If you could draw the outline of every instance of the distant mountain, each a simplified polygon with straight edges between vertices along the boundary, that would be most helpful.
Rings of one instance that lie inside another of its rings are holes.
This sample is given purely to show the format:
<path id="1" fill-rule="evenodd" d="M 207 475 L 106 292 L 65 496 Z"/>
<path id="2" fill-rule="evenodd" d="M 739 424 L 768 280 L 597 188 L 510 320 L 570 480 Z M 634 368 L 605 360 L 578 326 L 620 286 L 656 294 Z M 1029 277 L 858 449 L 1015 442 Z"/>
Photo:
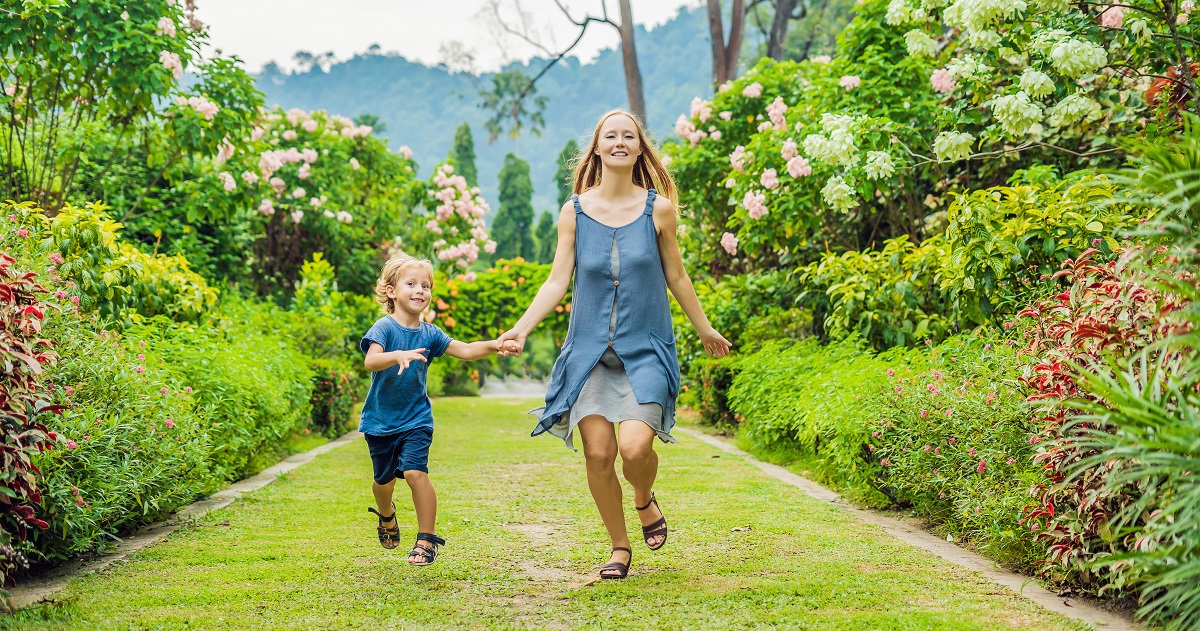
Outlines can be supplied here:
<path id="1" fill-rule="evenodd" d="M 495 210 L 497 178 L 505 153 L 512 151 L 530 163 L 535 188 L 534 207 L 538 212 L 556 208 L 554 178 L 556 156 L 569 138 L 575 137 L 583 147 L 597 118 L 608 109 L 628 106 L 620 51 L 614 48 L 602 51 L 595 61 L 585 65 L 569 56 L 538 82 L 538 94 L 548 97 L 542 137 L 523 134 L 516 142 L 504 136 L 489 147 L 484 123 L 487 117 L 477 106 L 479 86 L 490 84 L 490 73 L 479 77 L 412 62 L 395 55 L 364 54 L 331 66 L 327 72 L 317 68 L 304 73 L 284 74 L 270 66 L 256 79 L 268 103 L 311 110 L 321 109 L 351 117 L 366 113 L 376 114 L 387 126 L 383 133 L 393 150 L 403 145 L 411 147 L 425 177 L 448 155 L 456 127 L 464 121 L 469 123 L 475 138 L 480 185 Z M 682 10 L 675 18 L 649 31 L 639 25 L 635 37 L 652 135 L 662 138 L 670 134 L 678 114 L 687 112 L 693 96 L 711 96 L 711 55 L 706 12 L 700 7 Z M 534 76 L 548 61 L 535 58 L 526 64 L 515 64 Z"/>

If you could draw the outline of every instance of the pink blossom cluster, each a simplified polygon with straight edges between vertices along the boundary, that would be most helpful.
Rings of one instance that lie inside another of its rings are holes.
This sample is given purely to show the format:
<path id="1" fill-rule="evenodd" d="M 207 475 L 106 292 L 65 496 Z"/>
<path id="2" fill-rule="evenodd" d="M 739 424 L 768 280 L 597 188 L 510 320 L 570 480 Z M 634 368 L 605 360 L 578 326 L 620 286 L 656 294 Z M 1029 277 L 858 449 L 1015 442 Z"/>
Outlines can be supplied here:
<path id="1" fill-rule="evenodd" d="M 360 170 L 360 165 L 359 161 L 355 158 L 351 157 L 349 160 L 349 163 L 353 170 Z"/>
<path id="2" fill-rule="evenodd" d="M 178 96 L 175 101 L 178 106 L 188 106 L 203 116 L 206 120 L 211 121 L 219 110 L 219 106 L 203 96 L 194 96 L 186 98 L 182 96 Z"/>
<path id="3" fill-rule="evenodd" d="M 807 159 L 797 155 L 789 159 L 786 165 L 787 172 L 794 178 L 805 177 L 812 175 L 812 169 Z"/>
<path id="4" fill-rule="evenodd" d="M 176 27 L 173 19 L 167 16 L 163 16 L 158 21 L 156 25 L 156 34 L 161 35 L 165 35 L 172 38 L 176 36 Z"/>
<path id="5" fill-rule="evenodd" d="M 426 223 L 426 228 L 436 234 L 459 235 L 461 229 L 470 233 L 471 239 L 450 246 L 444 238 L 433 243 L 437 257 L 443 261 L 454 261 L 455 265 L 466 267 L 477 259 L 481 249 L 490 254 L 495 252 L 496 243 L 489 240 L 483 217 L 490 209 L 486 201 L 480 196 L 478 187 L 470 187 L 463 176 L 455 174 L 453 166 L 445 163 L 435 171 L 432 181 L 439 189 L 430 193 L 439 203 L 435 209 L 435 218 Z"/>
<path id="6" fill-rule="evenodd" d="M 402 146 L 398 149 L 398 153 L 406 160 L 411 159 L 413 154 L 412 150 L 407 146 Z"/>
<path id="7" fill-rule="evenodd" d="M 742 91 L 742 95 L 749 98 L 758 98 L 762 95 L 763 87 L 760 83 L 755 82 L 746 86 Z"/>
<path id="8" fill-rule="evenodd" d="M 1123 24 L 1123 20 L 1124 16 L 1129 9 L 1125 6 L 1119 5 L 1112 5 L 1099 16 L 1099 24 L 1105 27 L 1117 29 L 1121 28 Z"/>
<path id="9" fill-rule="evenodd" d="M 798 155 L 798 145 L 792 138 L 788 138 L 782 145 L 781 154 L 784 160 L 790 160 Z"/>
<path id="10" fill-rule="evenodd" d="M 370 135 L 373 131 L 373 127 L 368 125 L 351 125 L 341 129 L 341 133 L 344 137 L 351 138 L 365 137 Z"/>
<path id="11" fill-rule="evenodd" d="M 751 218 L 756 220 L 767 214 L 766 200 L 765 195 L 762 191 L 752 191 L 746 193 L 743 200 L 743 204 Z"/>
<path id="12" fill-rule="evenodd" d="M 259 212 L 267 216 L 272 216 L 276 212 L 271 199 L 263 199 L 258 208 Z"/>
<path id="13" fill-rule="evenodd" d="M 675 126 L 676 133 L 681 137 L 689 141 L 691 146 L 695 146 L 709 135 L 705 131 L 697 129 L 695 124 L 686 115 L 680 115 L 677 120 Z"/>
<path id="14" fill-rule="evenodd" d="M 260 153 L 259 167 L 264 178 L 270 178 L 274 173 L 287 164 L 292 163 L 304 162 L 308 164 L 313 164 L 320 155 L 315 149 L 307 148 L 301 150 L 292 147 L 282 150 L 270 150 Z"/>
<path id="15" fill-rule="evenodd" d="M 448 261 L 455 260 L 455 264 L 461 267 L 466 267 L 477 259 L 481 248 L 476 242 L 472 240 L 444 247 L 437 251 L 437 256 L 439 260 Z"/>
<path id="16" fill-rule="evenodd" d="M 948 70 L 941 68 L 933 72 L 930 78 L 931 85 L 936 92 L 945 93 L 949 93 L 953 91 L 956 86 L 956 82 Z"/>
<path id="17" fill-rule="evenodd" d="M 183 75 L 183 66 L 180 56 L 176 53 L 164 50 L 160 53 L 159 62 L 168 70 L 172 72 L 174 78 L 178 79 Z"/>
<path id="18" fill-rule="evenodd" d="M 738 145 L 734 150 L 730 156 L 731 164 L 736 171 L 743 171 L 746 153 L 744 146 Z"/>
<path id="19" fill-rule="evenodd" d="M 300 108 L 290 108 L 284 115 L 290 125 L 297 126 L 300 122 L 309 118 L 309 113 Z M 349 123 L 349 119 L 342 119 L 345 120 Z"/>
<path id="20" fill-rule="evenodd" d="M 767 112 L 771 122 L 775 129 L 779 131 L 785 131 L 787 127 L 785 117 L 788 107 L 784 102 L 782 97 L 777 97 L 771 104 L 767 106 Z"/>
<path id="21" fill-rule="evenodd" d="M 314 133 L 317 129 L 319 124 L 317 120 L 311 118 L 301 123 L 301 128 L 305 131 L 309 133 Z"/>
<path id="22" fill-rule="evenodd" d="M 760 180 L 761 184 L 768 190 L 774 190 L 780 186 L 780 181 L 778 178 L 776 169 L 770 168 L 772 169 L 766 169 L 762 174 Z"/>
<path id="23" fill-rule="evenodd" d="M 236 188 L 236 181 L 232 174 L 228 172 L 220 172 L 218 175 L 218 179 L 220 179 L 226 192 L 233 192 Z"/>
<path id="24" fill-rule="evenodd" d="M 338 211 L 335 217 L 337 221 L 348 224 L 352 222 L 353 216 L 349 212 L 343 211 Z"/>
<path id="25" fill-rule="evenodd" d="M 733 234 L 729 232 L 724 232 L 720 241 L 721 246 L 729 255 L 735 255 L 739 242 L 738 238 Z"/>
<path id="26" fill-rule="evenodd" d="M 721 111 L 718 116 L 725 121 L 730 121 L 732 117 L 732 111 Z"/>
<path id="27" fill-rule="evenodd" d="M 236 149 L 233 145 L 226 141 L 218 150 L 216 161 L 219 163 L 223 163 L 232 157 L 235 153 Z"/>
<path id="28" fill-rule="evenodd" d="M 860 86 L 861 80 L 859 76 L 853 75 L 842 76 L 839 82 L 839 86 L 843 87 L 846 91 L 850 91 Z"/>
<path id="29" fill-rule="evenodd" d="M 697 118 L 702 123 L 707 121 L 711 118 L 712 114 L 711 104 L 696 96 L 691 103 L 690 114 L 690 118 Z"/>

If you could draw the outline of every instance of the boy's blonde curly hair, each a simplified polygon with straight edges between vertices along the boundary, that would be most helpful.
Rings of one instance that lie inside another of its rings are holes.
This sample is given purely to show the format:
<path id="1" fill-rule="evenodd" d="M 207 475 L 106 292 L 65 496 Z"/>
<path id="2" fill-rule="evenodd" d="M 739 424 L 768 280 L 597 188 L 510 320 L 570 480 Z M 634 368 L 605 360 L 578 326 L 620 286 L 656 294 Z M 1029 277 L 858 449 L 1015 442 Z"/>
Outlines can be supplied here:
<path id="1" fill-rule="evenodd" d="M 420 268 L 428 277 L 432 289 L 434 282 L 434 269 L 432 263 L 426 259 L 420 259 L 404 253 L 400 253 L 390 259 L 383 265 L 380 276 L 376 283 L 375 290 L 375 300 L 386 308 L 387 313 L 393 313 L 395 307 L 394 300 L 388 297 L 386 293 L 386 287 L 395 285 L 401 275 L 407 270 L 414 267 Z"/>

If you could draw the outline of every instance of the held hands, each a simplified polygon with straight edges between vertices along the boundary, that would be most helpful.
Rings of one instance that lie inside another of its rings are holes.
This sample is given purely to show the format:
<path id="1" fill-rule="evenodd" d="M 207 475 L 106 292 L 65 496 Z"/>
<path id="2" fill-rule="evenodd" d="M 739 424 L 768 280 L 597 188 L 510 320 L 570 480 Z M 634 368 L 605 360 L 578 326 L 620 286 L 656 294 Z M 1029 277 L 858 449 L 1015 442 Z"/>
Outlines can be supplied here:
<path id="1" fill-rule="evenodd" d="M 402 374 L 404 370 L 408 368 L 411 362 L 415 361 L 428 362 L 427 358 L 423 354 L 426 348 L 421 348 L 409 351 L 402 350 L 394 351 L 394 358 L 399 368 L 397 374 Z"/>
<path id="2" fill-rule="evenodd" d="M 710 355 L 719 358 L 729 354 L 732 344 L 713 328 L 709 327 L 707 331 L 699 332 L 699 338 L 706 352 Z"/>
<path id="3" fill-rule="evenodd" d="M 526 340 L 526 335 L 522 333 L 518 333 L 515 329 L 511 329 L 500 336 L 497 341 L 500 345 L 499 353 L 503 356 L 520 356 Z"/>

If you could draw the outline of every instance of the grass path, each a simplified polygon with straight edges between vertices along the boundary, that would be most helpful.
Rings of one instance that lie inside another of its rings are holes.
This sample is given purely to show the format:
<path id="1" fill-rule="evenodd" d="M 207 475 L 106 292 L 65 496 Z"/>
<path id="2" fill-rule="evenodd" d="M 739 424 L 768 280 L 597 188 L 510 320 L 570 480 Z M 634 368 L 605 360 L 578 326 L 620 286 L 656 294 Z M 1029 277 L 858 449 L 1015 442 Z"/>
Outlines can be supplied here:
<path id="1" fill-rule="evenodd" d="M 0 628 L 13 629 L 534 629 L 808 629 L 851 630 L 1084 629 L 981 578 L 883 534 L 728 455 L 686 436 L 676 445 L 658 445 L 663 466 L 656 491 L 672 530 L 667 547 L 653 554 L 638 542 L 629 580 L 589 584 L 608 555 L 603 530 L 587 491 L 581 456 L 551 437 L 528 438 L 533 419 L 523 414 L 535 402 L 491 399 L 443 399 L 434 403 L 438 423 L 430 467 L 439 495 L 439 531 L 449 542 L 434 567 L 408 568 L 404 554 L 416 529 L 406 494 L 397 498 L 404 540 L 400 549 L 388 552 L 377 544 L 369 504 L 370 461 L 363 441 L 342 447 L 132 557 L 130 561 L 76 581 L 52 604 L 0 619 Z M 627 516 L 631 532 L 638 527 L 627 490 Z"/>

